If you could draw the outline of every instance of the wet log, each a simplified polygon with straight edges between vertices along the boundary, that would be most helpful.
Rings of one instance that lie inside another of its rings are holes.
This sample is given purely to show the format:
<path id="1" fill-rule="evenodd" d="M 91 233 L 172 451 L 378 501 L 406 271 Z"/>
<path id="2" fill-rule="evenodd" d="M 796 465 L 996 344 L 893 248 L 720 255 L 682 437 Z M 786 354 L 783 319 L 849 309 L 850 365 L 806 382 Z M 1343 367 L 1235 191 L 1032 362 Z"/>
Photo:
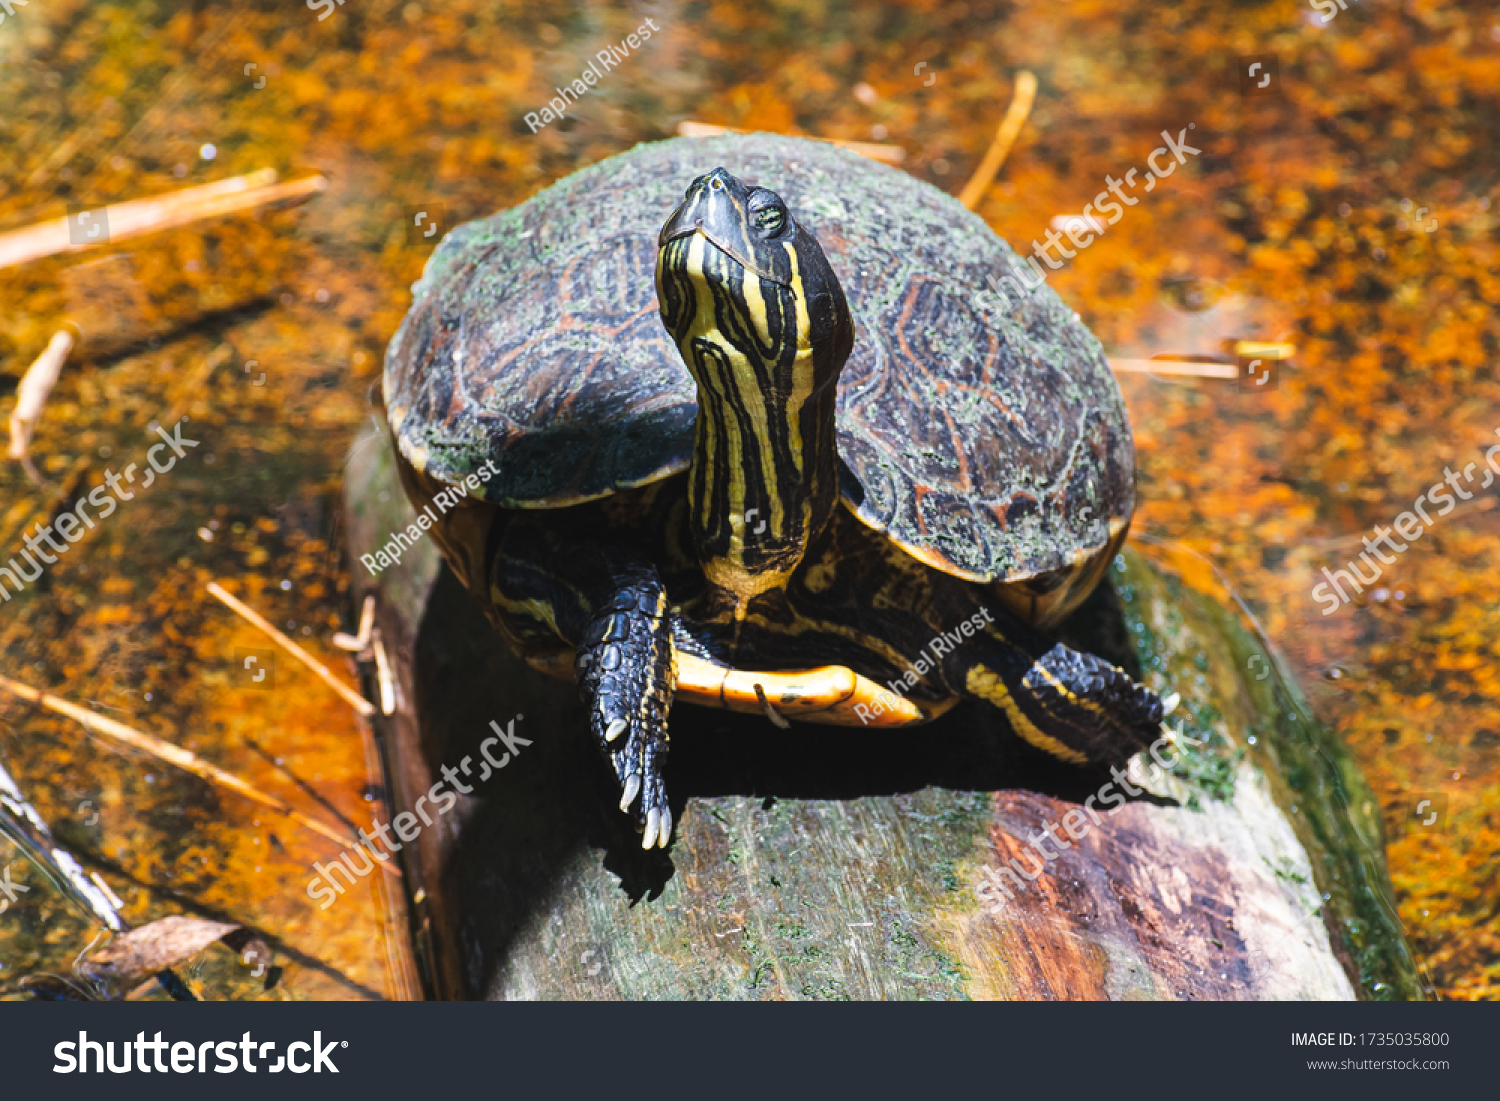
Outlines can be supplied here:
<path id="1" fill-rule="evenodd" d="M 358 561 L 415 519 L 395 476 L 388 442 L 373 432 L 354 449 L 344 490 L 356 603 L 377 594 L 377 628 L 391 673 L 390 714 L 378 716 L 395 807 L 420 814 L 446 802 L 444 768 L 458 769 L 498 727 L 525 739 L 501 769 L 453 773 L 470 788 L 401 852 L 429 994 L 438 998 L 1419 999 L 1424 993 L 1392 905 L 1376 802 L 1345 751 L 1316 720 L 1265 640 L 1201 558 L 1138 538 L 1114 564 L 1109 580 L 1066 626 L 1068 642 L 1105 655 L 1162 691 L 1180 694 L 1161 768 L 1142 754 L 1122 776 L 1060 764 L 1010 735 L 1003 721 L 965 704 L 929 725 L 888 731 L 806 726 L 683 706 L 673 712 L 668 780 L 679 831 L 669 851 L 646 854 L 624 818 L 570 685 L 534 672 L 513 657 L 424 538 L 374 575 Z"/>

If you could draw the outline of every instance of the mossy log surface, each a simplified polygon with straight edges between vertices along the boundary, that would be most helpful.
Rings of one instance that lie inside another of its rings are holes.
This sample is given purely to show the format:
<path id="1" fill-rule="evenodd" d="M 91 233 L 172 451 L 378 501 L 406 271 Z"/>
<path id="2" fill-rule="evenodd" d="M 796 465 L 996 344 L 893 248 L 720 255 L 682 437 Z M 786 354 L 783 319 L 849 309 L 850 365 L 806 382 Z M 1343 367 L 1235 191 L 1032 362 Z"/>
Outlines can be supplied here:
<path id="1" fill-rule="evenodd" d="M 511 654 L 424 538 L 378 576 L 356 564 L 357 588 L 378 594 L 377 622 L 394 677 L 394 712 L 380 719 L 393 807 L 406 810 L 491 735 L 492 721 L 530 741 L 473 791 L 404 850 L 418 949 L 432 996 L 447 998 L 927 998 L 1102 999 L 1419 998 L 1424 995 L 1392 906 L 1375 801 L 1345 752 L 1311 716 L 1301 695 L 1204 562 L 1169 546 L 1137 541 L 1114 563 L 1109 581 L 1067 626 L 1068 641 L 1105 655 L 1181 701 L 1168 724 L 1180 730 L 1181 760 L 1170 773 L 1133 762 L 1126 780 L 1141 793 L 1084 825 L 1066 849 L 1042 841 L 1056 857 L 1007 901 L 993 890 L 992 871 L 1011 858 L 1035 874 L 1032 838 L 1114 781 L 1108 771 L 1067 767 L 1019 742 L 1000 720 L 964 704 L 933 724 L 889 732 L 796 725 L 783 731 L 764 719 L 684 706 L 673 711 L 668 782 L 679 830 L 669 850 L 645 855 L 628 825 L 570 686 L 533 672 Z M 384 438 L 369 436 L 355 448 L 346 483 L 349 547 L 355 561 L 413 521 Z"/>

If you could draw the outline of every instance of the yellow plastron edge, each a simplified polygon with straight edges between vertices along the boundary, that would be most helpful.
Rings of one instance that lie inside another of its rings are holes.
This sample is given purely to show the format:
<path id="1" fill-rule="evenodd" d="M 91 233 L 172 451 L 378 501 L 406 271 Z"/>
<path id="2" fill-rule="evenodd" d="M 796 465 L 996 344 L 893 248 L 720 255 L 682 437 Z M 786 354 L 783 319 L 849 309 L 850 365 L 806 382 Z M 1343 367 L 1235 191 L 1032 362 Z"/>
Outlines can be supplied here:
<path id="1" fill-rule="evenodd" d="M 678 651 L 676 700 L 744 713 L 764 714 L 764 706 L 756 689 L 757 684 L 777 713 L 788 719 L 820 724 L 888 728 L 927 722 L 946 712 L 959 701 L 955 698 L 939 701 L 916 701 L 900 696 L 846 667 L 833 665 L 799 672 L 767 672 L 730 669 Z M 573 654 L 567 650 L 529 656 L 526 661 L 537 670 L 560 679 L 573 679 Z"/>

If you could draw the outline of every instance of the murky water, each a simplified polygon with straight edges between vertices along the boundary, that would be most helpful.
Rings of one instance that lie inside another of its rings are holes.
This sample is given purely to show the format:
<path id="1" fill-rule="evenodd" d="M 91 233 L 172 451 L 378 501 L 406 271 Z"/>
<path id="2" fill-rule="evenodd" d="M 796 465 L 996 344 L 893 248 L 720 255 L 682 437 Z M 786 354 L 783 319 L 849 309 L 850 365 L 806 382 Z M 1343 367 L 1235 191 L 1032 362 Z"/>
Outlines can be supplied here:
<path id="1" fill-rule="evenodd" d="M 1053 235 L 1051 284 L 1120 359 L 1217 354 L 1234 339 L 1294 346 L 1245 382 L 1121 375 L 1137 433 L 1141 530 L 1183 541 L 1221 566 L 1292 662 L 1321 715 L 1347 740 L 1384 803 L 1392 878 L 1418 959 L 1443 997 L 1494 998 L 1500 991 L 1500 610 L 1493 580 L 1500 543 L 1500 485 L 1481 484 L 1500 421 L 1494 310 L 1496 138 L 1484 108 L 1500 69 L 1500 23 L 1471 5 L 1351 6 L 1327 23 L 1307 4 L 659 4 L 630 7 L 358 1 L 315 7 L 32 1 L 0 22 L 0 231 L 270 169 L 284 185 L 321 175 L 327 184 L 299 207 L 262 206 L 0 267 L 0 408 L 12 410 L 18 380 L 60 328 L 80 334 L 30 443 L 40 486 L 14 461 L 0 469 L 0 556 L 18 553 L 27 534 L 132 462 L 141 481 L 157 424 L 198 441 L 0 609 L 0 674 L 188 750 L 337 831 L 384 813 L 377 745 L 350 703 L 205 590 L 216 579 L 353 687 L 369 672 L 331 638 L 356 629 L 338 512 L 341 470 L 413 283 L 442 230 L 517 202 L 571 171 L 692 121 L 889 145 L 917 176 L 957 193 L 981 159 L 1023 68 L 1039 78 L 1037 105 L 978 212 L 1022 252 Z M 322 911 L 304 888 L 338 845 L 279 813 L 1 692 L 0 760 L 66 846 L 117 895 L 132 925 L 175 912 L 247 924 L 275 950 L 272 973 L 215 944 L 181 971 L 207 997 L 407 997 L 417 990 L 399 884 L 374 874 Z M 0 849 L 19 891 L 0 916 L 0 993 L 21 997 L 46 974 L 68 976 L 96 928 L 11 849 Z M 1054 228 L 1134 170 L 1138 186 L 1085 246 Z M 1352 560 L 1381 574 L 1334 607 L 1314 587 Z M 1356 555 L 1427 497 L 1432 522 L 1363 560 Z M 544 119 L 549 100 L 593 64 L 604 71 L 561 121 Z M 1165 130 L 1181 151 L 1171 176 L 1141 184 Z"/>

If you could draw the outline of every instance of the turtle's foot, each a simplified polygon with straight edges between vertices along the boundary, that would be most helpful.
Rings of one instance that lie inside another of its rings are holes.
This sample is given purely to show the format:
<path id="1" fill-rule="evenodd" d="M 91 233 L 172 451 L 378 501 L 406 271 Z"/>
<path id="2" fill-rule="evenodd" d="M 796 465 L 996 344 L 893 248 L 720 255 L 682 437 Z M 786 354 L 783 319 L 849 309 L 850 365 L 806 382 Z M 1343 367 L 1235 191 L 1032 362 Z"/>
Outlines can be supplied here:
<path id="1" fill-rule="evenodd" d="M 988 637 L 958 648 L 944 668 L 950 682 L 962 694 L 993 704 L 1003 711 L 1013 730 L 1023 739 L 1053 755 L 1076 764 L 1101 763 L 1118 766 L 1160 738 L 1160 723 L 1167 709 L 1160 697 L 1100 657 L 1046 641 L 1037 633 L 998 614 Z"/>
<path id="2" fill-rule="evenodd" d="M 672 638 L 672 615 L 666 593 L 654 571 L 642 570 L 621 578 L 622 587 L 591 617 L 576 655 L 576 679 L 582 699 L 590 708 L 590 728 L 614 770 L 621 789 L 620 810 L 632 813 L 643 831 L 642 848 L 666 847 L 672 835 L 673 820 L 662 775 L 668 752 L 667 719 L 675 688 L 675 665 Z"/>
<path id="3" fill-rule="evenodd" d="M 1119 765 L 1158 739 L 1166 707 L 1157 693 L 1133 680 L 1127 673 L 1093 654 L 1073 650 L 1058 644 L 1036 661 L 1027 673 L 1023 682 L 1040 708 L 1054 721 L 1048 728 L 1053 736 L 1091 761 Z"/>

